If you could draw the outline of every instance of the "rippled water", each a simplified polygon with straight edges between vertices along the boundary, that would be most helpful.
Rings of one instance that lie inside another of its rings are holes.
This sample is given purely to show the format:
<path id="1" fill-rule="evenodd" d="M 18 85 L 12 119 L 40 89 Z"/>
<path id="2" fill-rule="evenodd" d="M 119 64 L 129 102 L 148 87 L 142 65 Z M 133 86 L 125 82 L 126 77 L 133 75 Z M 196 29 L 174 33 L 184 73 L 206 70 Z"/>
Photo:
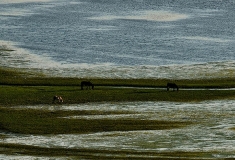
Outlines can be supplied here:
<path id="1" fill-rule="evenodd" d="M 131 0 L 127 1 L 115 0 L 104 0 L 100 1 L 92 0 L 41 0 L 33 1 L 31 0 L 9 1 L 4 0 L 0 2 L 0 26 L 1 30 L 0 37 L 0 48 L 8 47 L 16 50 L 12 52 L 4 52 L 0 51 L 0 66 L 21 68 L 40 71 L 48 75 L 53 75 L 95 78 L 93 77 L 106 78 L 172 78 L 170 79 L 188 78 L 235 77 L 234 30 L 234 7 L 235 5 L 234 0 L 212 0 L 208 1 L 200 0 L 196 1 L 192 0 L 181 0 L 177 1 L 167 0 Z"/>
<path id="2" fill-rule="evenodd" d="M 135 131 L 121 132 L 117 131 L 113 132 L 103 132 L 87 134 L 65 134 L 41 136 L 10 134 L 7 134 L 6 138 L 0 140 L 2 143 L 14 143 L 45 147 L 78 148 L 97 149 L 120 150 L 151 151 L 168 151 L 190 151 L 194 152 L 198 151 L 209 152 L 216 152 L 211 158 L 226 158 L 231 157 L 235 158 L 235 131 L 230 129 L 235 126 L 234 120 L 235 112 L 235 100 L 224 100 L 222 101 L 208 101 L 197 103 L 153 102 L 137 102 L 85 104 L 73 105 L 51 106 L 22 106 L 22 108 L 33 108 L 39 110 L 86 110 L 109 111 L 135 111 L 137 114 L 127 114 L 109 117 L 111 115 L 97 115 L 66 117 L 57 117 L 61 118 L 100 119 L 111 119 L 119 118 L 142 119 L 167 120 L 174 121 L 188 121 L 196 123 L 184 128 L 165 130 Z"/>
<path id="3" fill-rule="evenodd" d="M 235 45 L 234 34 L 235 0 L 229 0 L 224 1 L 218 0 L 176 0 L 131 0 L 125 1 L 117 0 L 12 0 L 0 0 L 0 67 L 10 67 L 33 71 L 41 72 L 49 76 L 60 76 L 86 78 L 159 78 L 182 79 L 235 77 Z M 229 100 L 227 101 L 209 101 L 197 103 L 144 102 L 83 104 L 55 106 L 22 106 L 22 108 L 29 108 L 55 110 L 91 110 L 136 111 L 137 114 L 80 116 L 68 117 L 57 117 L 61 118 L 100 119 L 121 119 L 119 118 L 189 121 L 197 123 L 181 129 L 150 131 L 111 132 L 88 134 L 54 135 L 40 136 L 0 133 L 4 138 L 0 142 L 5 143 L 14 143 L 45 147 L 78 148 L 88 148 L 117 150 L 156 151 L 199 151 L 214 152 L 213 158 L 235 158 L 235 132 L 229 128 L 234 127 L 233 119 L 235 110 L 234 106 L 235 101 Z M 0 159 L 49 159 L 54 157 L 39 157 L 15 155 L 0 155 Z M 2 51 L 6 49 L 15 51 Z"/>
<path id="4" fill-rule="evenodd" d="M 110 63 L 102 64 L 89 64 L 85 63 L 71 64 L 62 64 L 58 62 L 52 60 L 48 57 L 43 57 L 35 54 L 31 54 L 29 51 L 19 48 L 15 48 L 11 43 L 3 42 L 4 46 L 11 46 L 7 48 L 13 49 L 16 51 L 6 52 L 0 52 L 1 59 L 0 60 L 0 65 L 6 67 L 18 67 L 22 68 L 26 71 L 34 71 L 38 72 L 43 73 L 48 76 L 76 77 L 83 78 L 152 78 L 157 79 L 157 78 L 180 79 L 187 79 L 210 78 L 227 78 L 235 77 L 235 61 L 210 62 L 206 63 L 198 64 L 183 64 L 161 65 L 142 65 L 138 66 L 128 65 L 114 65 Z"/>

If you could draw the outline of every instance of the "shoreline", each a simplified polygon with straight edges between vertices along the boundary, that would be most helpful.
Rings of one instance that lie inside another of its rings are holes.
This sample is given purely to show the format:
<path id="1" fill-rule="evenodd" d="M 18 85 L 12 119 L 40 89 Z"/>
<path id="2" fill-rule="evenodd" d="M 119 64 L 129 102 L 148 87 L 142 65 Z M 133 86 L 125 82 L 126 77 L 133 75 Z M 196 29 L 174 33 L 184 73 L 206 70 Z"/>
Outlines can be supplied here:
<path id="1" fill-rule="evenodd" d="M 182 79 L 178 79 L 156 78 L 96 78 L 88 77 L 90 78 L 68 77 L 61 77 L 59 76 L 49 77 L 41 73 L 33 71 L 31 72 L 26 72 L 17 68 L 0 67 L 0 85 L 31 86 L 80 86 L 80 81 L 87 80 L 91 81 L 98 86 L 110 86 L 133 87 L 137 87 L 164 88 L 166 87 L 166 83 L 171 82 L 178 83 L 176 84 L 182 88 L 188 89 L 195 88 L 231 88 L 235 88 L 235 80 L 233 77 L 217 78 L 210 78 L 186 79 L 188 78 Z"/>
<path id="2" fill-rule="evenodd" d="M 64 100 L 64 104 L 73 104 L 93 102 L 111 102 L 144 101 L 162 101 L 185 102 L 212 100 L 235 99 L 235 82 L 232 78 L 216 79 L 194 80 L 177 80 L 173 81 L 168 79 L 89 79 L 95 86 L 94 90 L 81 90 L 80 82 L 88 79 L 81 79 L 83 78 L 53 77 L 49 78 L 39 74 L 34 73 L 28 75 L 23 72 L 16 70 L 1 68 L 0 66 L 0 87 L 2 94 L 0 101 L 1 106 L 27 105 L 48 104 L 52 104 L 52 99 L 54 95 L 62 96 Z M 166 91 L 166 84 L 169 82 L 175 82 L 179 87 L 179 91 Z"/>
<path id="3" fill-rule="evenodd" d="M 109 111 L 95 110 L 89 107 L 85 110 L 49 110 L 41 109 L 36 105 L 48 105 L 58 107 L 62 105 L 74 104 L 93 103 L 95 107 L 97 103 L 134 102 L 144 102 L 148 101 L 163 102 L 183 102 L 187 103 L 214 100 L 235 100 L 235 83 L 233 79 L 180 80 L 174 80 L 180 87 L 180 91 L 166 91 L 166 84 L 170 79 L 92 79 L 95 85 L 94 90 L 81 90 L 80 82 L 85 79 L 73 78 L 45 77 L 38 75 L 28 76 L 21 72 L 12 70 L 8 70 L 0 68 L 0 88 L 1 92 L 0 107 L 0 114 L 1 118 L 0 125 L 0 129 L 7 133 L 0 136 L 3 140 L 11 136 L 9 133 L 38 136 L 66 134 L 86 134 L 106 132 L 126 132 L 155 130 L 156 131 L 171 130 L 183 130 L 201 124 L 203 125 L 203 122 L 188 119 L 172 120 L 168 119 L 164 120 L 139 119 L 135 111 Z M 17 143 L 11 143 L 1 142 L 0 147 L 3 151 L 2 154 L 14 155 L 18 152 L 20 156 L 26 156 L 65 157 L 71 156 L 75 159 L 84 158 L 92 159 L 97 158 L 105 159 L 119 155 L 120 159 L 124 159 L 128 156 L 139 159 L 150 159 L 154 158 L 161 159 L 178 159 L 182 158 L 187 159 L 192 159 L 199 156 L 213 159 L 214 155 L 219 153 L 219 151 L 191 151 L 189 150 L 168 152 L 162 151 L 157 152 L 145 151 L 138 151 L 118 149 L 114 151 L 88 148 L 68 149 L 55 146 L 47 148 L 40 146 L 28 145 Z M 82 116 L 99 116 L 102 115 L 110 115 L 105 119 L 101 118 L 87 119 L 83 117 L 78 119 L 58 118 L 59 117 Z M 62 96 L 64 100 L 63 104 L 51 102 L 54 95 Z M 39 109 L 21 108 L 18 106 L 26 106 L 31 104 Z M 111 119 L 116 115 L 120 115 L 124 118 Z M 124 117 L 129 114 L 133 114 L 134 118 Z M 145 154 L 150 154 L 145 157 L 140 155 Z M 235 127 L 228 128 L 233 131 Z M 228 151 L 228 155 L 233 154 Z"/>

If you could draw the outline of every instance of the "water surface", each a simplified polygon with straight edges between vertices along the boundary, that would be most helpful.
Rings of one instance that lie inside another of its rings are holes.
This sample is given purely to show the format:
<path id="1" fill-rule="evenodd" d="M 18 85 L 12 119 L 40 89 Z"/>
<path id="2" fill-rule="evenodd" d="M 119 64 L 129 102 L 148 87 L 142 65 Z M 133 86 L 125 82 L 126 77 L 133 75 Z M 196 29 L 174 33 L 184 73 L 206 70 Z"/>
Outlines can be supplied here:
<path id="1" fill-rule="evenodd" d="M 169 78 L 173 79 L 188 78 L 235 77 L 234 64 L 235 66 L 235 57 L 234 52 L 235 48 L 234 33 L 234 13 L 235 2 L 231 0 L 222 1 L 218 0 L 205 1 L 183 0 L 176 1 L 168 0 L 153 1 L 155 0 L 131 0 L 127 1 L 115 0 L 104 0 L 100 1 L 88 0 L 39 0 L 37 1 L 25 0 L 19 1 L 0 1 L 1 38 L 0 45 L 2 47 L 14 48 L 15 52 L 1 52 L 0 57 L 0 66 L 21 68 L 35 70 L 43 72 L 48 75 L 71 76 L 77 77 L 124 78 Z"/>
<path id="2" fill-rule="evenodd" d="M 235 110 L 234 106 L 235 102 L 234 100 L 223 100 L 221 101 L 207 101 L 196 103 L 160 102 L 136 102 L 114 103 L 96 103 L 72 105 L 52 106 L 47 106 L 43 105 L 39 106 L 23 106 L 20 108 L 29 108 L 39 110 L 75 110 L 110 111 L 135 112 L 134 114 L 108 115 L 94 115 L 65 117 L 57 117 L 60 118 L 98 119 L 114 119 L 118 118 L 129 119 L 135 119 L 181 121 L 195 122 L 195 123 L 186 127 L 182 128 L 166 130 L 150 130 L 119 132 L 121 131 L 91 133 L 89 134 L 64 134 L 40 136 L 30 135 L 8 134 L 4 133 L 7 137 L 1 140 L 2 143 L 12 143 L 32 145 L 34 146 L 49 147 L 91 149 L 101 149 L 119 151 L 140 151 L 171 152 L 175 151 L 202 152 L 215 153 L 213 154 L 209 154 L 211 158 L 235 158 L 235 131 L 230 129 L 234 127 L 234 122 Z"/>

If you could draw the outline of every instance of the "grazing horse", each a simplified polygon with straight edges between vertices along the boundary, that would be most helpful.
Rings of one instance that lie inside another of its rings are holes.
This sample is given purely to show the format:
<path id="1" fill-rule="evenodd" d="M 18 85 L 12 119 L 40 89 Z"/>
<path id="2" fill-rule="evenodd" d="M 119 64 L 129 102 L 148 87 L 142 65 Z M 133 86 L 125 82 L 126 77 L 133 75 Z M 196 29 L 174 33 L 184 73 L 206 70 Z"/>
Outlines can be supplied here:
<path id="1" fill-rule="evenodd" d="M 86 89 L 90 89 L 91 86 L 93 91 L 94 87 L 94 85 L 89 81 L 82 81 L 81 84 L 81 90 L 83 90 L 83 87 L 86 86 Z"/>
<path id="2" fill-rule="evenodd" d="M 53 98 L 53 103 L 60 102 L 58 103 L 63 103 L 63 98 L 60 96 L 56 96 L 56 94 Z"/>
<path id="3" fill-rule="evenodd" d="M 173 88 L 173 92 L 176 88 L 178 92 L 179 88 L 175 83 L 167 83 L 167 90 L 168 92 L 170 88 Z"/>

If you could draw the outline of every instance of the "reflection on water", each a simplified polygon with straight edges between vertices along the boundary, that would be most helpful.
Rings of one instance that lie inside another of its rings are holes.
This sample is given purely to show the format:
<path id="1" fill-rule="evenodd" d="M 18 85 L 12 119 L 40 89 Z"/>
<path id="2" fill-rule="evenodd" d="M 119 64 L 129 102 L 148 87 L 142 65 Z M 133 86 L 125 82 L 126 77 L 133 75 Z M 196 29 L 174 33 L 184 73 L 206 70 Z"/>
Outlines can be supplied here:
<path id="1" fill-rule="evenodd" d="M 167 130 L 135 131 L 122 132 L 118 131 L 112 132 L 105 132 L 86 134 L 69 134 L 49 135 L 43 136 L 27 135 L 7 134 L 6 138 L 0 140 L 2 143 L 11 143 L 24 144 L 36 146 L 47 147 L 78 148 L 93 149 L 124 150 L 149 151 L 190 151 L 194 152 L 198 151 L 209 152 L 217 152 L 213 156 L 222 158 L 227 157 L 235 157 L 235 132 L 229 128 L 235 127 L 234 121 L 235 111 L 235 100 L 224 100 L 222 101 L 208 101 L 197 103 L 153 102 L 136 102 L 114 103 L 97 103 L 72 105 L 52 106 L 22 106 L 22 108 L 30 108 L 42 110 L 86 110 L 109 111 L 135 111 L 136 114 L 131 115 L 129 114 L 120 115 L 116 116 L 104 115 L 65 117 L 57 117 L 60 118 L 102 119 L 119 118 L 146 119 L 180 121 L 187 121 L 196 122 L 196 123 L 185 128 Z"/>

